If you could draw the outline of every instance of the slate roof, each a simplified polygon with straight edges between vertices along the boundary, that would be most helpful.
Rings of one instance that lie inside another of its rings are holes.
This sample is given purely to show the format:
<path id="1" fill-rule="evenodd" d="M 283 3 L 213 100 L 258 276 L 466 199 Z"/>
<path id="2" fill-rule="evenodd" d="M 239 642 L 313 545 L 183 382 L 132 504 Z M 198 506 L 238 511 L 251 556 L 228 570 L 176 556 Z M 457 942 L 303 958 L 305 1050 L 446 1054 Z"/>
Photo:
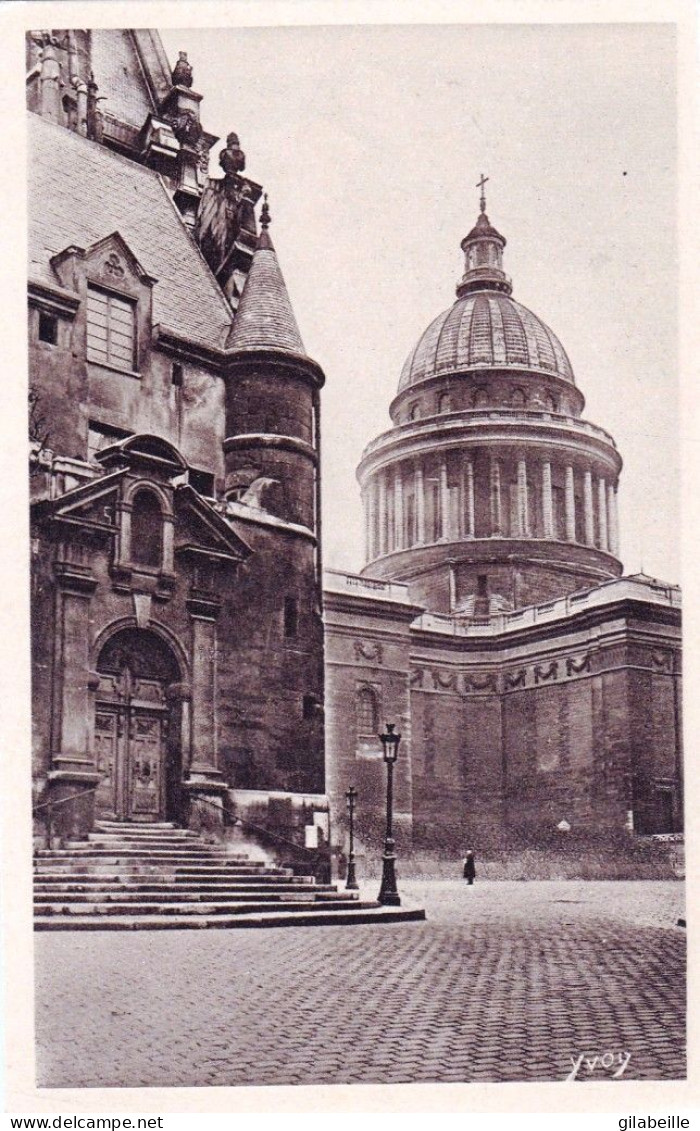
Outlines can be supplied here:
<path id="1" fill-rule="evenodd" d="M 262 229 L 236 314 L 235 321 L 229 340 L 229 347 L 236 350 L 263 348 L 284 350 L 305 356 L 305 350 L 291 305 L 288 293 L 273 244 L 267 230 Z"/>
<path id="2" fill-rule="evenodd" d="M 519 367 L 550 372 L 575 385 L 574 375 L 568 356 L 556 335 L 532 312 L 505 294 L 485 290 L 470 293 L 459 299 L 430 324 L 405 362 L 399 385 L 399 391 L 440 374 L 460 371 L 475 366 Z"/>
<path id="3" fill-rule="evenodd" d="M 224 347 L 234 316 L 168 194 L 160 177 L 154 172 L 100 145 L 30 112 L 28 126 L 29 240 L 30 278 L 57 283 L 48 260 L 71 244 L 85 248 L 118 230 L 146 272 L 158 280 L 153 291 L 153 324 L 160 323 L 195 342 L 216 348 Z"/>

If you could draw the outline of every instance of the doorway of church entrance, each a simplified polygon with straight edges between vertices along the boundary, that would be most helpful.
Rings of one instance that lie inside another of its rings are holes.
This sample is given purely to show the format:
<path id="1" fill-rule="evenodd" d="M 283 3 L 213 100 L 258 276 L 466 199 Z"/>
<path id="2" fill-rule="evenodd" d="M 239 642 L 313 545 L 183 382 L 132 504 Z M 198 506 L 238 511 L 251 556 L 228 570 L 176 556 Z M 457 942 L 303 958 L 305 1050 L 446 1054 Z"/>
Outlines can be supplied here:
<path id="1" fill-rule="evenodd" d="M 95 698 L 94 737 L 96 764 L 102 778 L 96 792 L 96 813 L 97 817 L 128 821 L 151 822 L 165 819 L 178 820 L 180 813 L 181 752 L 179 738 L 179 702 L 168 690 L 182 679 L 172 650 L 154 632 L 130 628 L 119 631 L 108 640 L 101 650 L 97 665 L 99 680 Z"/>

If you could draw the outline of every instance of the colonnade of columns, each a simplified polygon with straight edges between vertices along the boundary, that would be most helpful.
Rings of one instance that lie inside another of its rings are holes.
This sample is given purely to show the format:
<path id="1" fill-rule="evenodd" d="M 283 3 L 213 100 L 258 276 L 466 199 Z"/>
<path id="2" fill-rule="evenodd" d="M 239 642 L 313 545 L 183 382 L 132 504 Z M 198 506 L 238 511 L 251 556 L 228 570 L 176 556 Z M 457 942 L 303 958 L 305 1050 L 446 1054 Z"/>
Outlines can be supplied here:
<path id="1" fill-rule="evenodd" d="M 553 466 L 552 461 L 520 458 L 515 464 L 515 483 L 513 479 L 513 461 L 508 461 L 507 469 L 510 481 L 506 480 L 506 462 L 494 456 L 489 463 L 488 478 L 480 490 L 473 459 L 463 459 L 457 468 L 448 466 L 447 458 L 434 462 L 408 461 L 377 471 L 363 489 L 365 524 L 365 557 L 368 562 L 388 553 L 421 545 L 480 537 L 536 538 L 577 542 L 617 555 L 618 551 L 617 493 L 615 483 L 587 469 L 583 471 L 571 464 Z M 555 479 L 563 483 L 563 488 L 554 488 Z M 477 517 L 477 499 L 483 502 Z"/>

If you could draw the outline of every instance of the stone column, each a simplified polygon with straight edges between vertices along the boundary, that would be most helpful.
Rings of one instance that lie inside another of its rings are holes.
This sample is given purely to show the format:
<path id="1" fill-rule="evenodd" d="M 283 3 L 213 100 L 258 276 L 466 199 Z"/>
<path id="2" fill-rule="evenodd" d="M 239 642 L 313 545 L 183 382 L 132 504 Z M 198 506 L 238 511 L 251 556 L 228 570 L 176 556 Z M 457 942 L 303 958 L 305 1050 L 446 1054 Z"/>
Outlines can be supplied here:
<path id="1" fill-rule="evenodd" d="M 573 542 L 576 541 L 576 511 L 574 477 L 574 470 L 571 465 L 567 465 L 565 472 L 565 509 L 566 539 Z"/>
<path id="2" fill-rule="evenodd" d="M 465 536 L 472 538 L 475 536 L 475 503 L 474 470 L 473 463 L 471 460 L 466 463 L 465 474 L 464 494 L 463 505 L 465 508 Z"/>
<path id="3" fill-rule="evenodd" d="M 398 550 L 403 549 L 405 545 L 404 520 L 404 508 L 403 485 L 402 469 L 400 465 L 395 468 L 394 497 L 394 547 Z"/>
<path id="4" fill-rule="evenodd" d="M 605 551 L 609 550 L 608 535 L 607 510 L 607 483 L 602 477 L 598 479 L 598 504 L 599 536 L 600 548 Z"/>
<path id="5" fill-rule="evenodd" d="M 419 463 L 415 468 L 415 504 L 416 526 L 416 544 L 421 545 L 425 544 L 425 508 L 424 485 L 424 476 L 422 467 Z"/>
<path id="6" fill-rule="evenodd" d="M 608 486 L 608 515 L 609 547 L 612 554 L 619 555 L 619 536 L 617 514 L 617 495 L 614 484 L 610 483 Z"/>
<path id="7" fill-rule="evenodd" d="M 517 470 L 517 504 L 519 535 L 522 537 L 529 537 L 529 512 L 528 499 L 527 468 L 526 461 L 522 459 L 518 461 Z"/>
<path id="8" fill-rule="evenodd" d="M 387 496 L 385 472 L 381 471 L 377 474 L 378 492 L 378 529 L 377 533 L 378 551 L 379 556 L 387 554 Z"/>
<path id="9" fill-rule="evenodd" d="M 492 458 L 490 465 L 490 506 L 491 528 L 491 536 L 500 536 L 502 528 L 501 486 L 500 465 L 497 459 Z"/>
<path id="10" fill-rule="evenodd" d="M 554 539 L 554 533 L 551 462 L 545 460 L 542 465 L 542 503 L 543 525 L 543 537 L 546 539 Z"/>
<path id="11" fill-rule="evenodd" d="M 198 610 L 199 602 L 190 600 L 188 604 L 191 618 L 192 707 L 191 725 L 192 729 L 192 759 L 190 767 L 190 775 L 205 774 L 220 777 L 216 761 L 217 744 L 216 721 L 216 623 L 214 617 Z"/>
<path id="12" fill-rule="evenodd" d="M 595 545 L 593 500 L 592 477 L 591 471 L 587 470 L 584 474 L 584 509 L 585 531 L 585 541 L 587 545 L 591 546 Z"/>
<path id="13" fill-rule="evenodd" d="M 394 496 L 394 487 L 393 478 L 387 470 L 386 493 L 386 551 L 390 554 L 395 548 Z"/>
<path id="14" fill-rule="evenodd" d="M 190 597 L 187 603 L 191 627 L 191 669 L 192 673 L 191 724 L 191 760 L 185 788 L 190 798 L 190 824 L 197 826 L 221 825 L 223 821 L 223 796 L 227 787 L 217 763 L 217 661 L 216 620 L 221 604 L 212 596 Z"/>
<path id="15" fill-rule="evenodd" d="M 89 706 L 89 686 L 90 599 L 97 585 L 88 566 L 65 559 L 55 562 L 54 570 L 57 583 L 53 701 L 52 748 L 52 778 L 70 778 L 71 772 L 82 774 L 94 769 L 90 752 L 91 720 Z"/>
<path id="16" fill-rule="evenodd" d="M 440 484 L 439 499 L 441 540 L 448 540 L 450 532 L 450 502 L 448 486 L 447 464 L 445 459 L 441 459 L 439 477 Z"/>

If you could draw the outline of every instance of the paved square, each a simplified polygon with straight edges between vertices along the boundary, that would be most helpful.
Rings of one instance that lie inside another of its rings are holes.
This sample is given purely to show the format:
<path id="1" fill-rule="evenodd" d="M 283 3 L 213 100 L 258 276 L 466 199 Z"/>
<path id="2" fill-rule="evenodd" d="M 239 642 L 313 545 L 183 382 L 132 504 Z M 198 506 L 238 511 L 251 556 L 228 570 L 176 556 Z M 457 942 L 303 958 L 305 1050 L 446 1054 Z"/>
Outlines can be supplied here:
<path id="1" fill-rule="evenodd" d="M 429 921 L 405 925 L 242 930 L 46 933 L 35 935 L 38 1085 L 43 1087 L 240 1085 L 564 1080 L 576 1069 L 576 1080 L 608 1080 L 618 1071 L 626 1079 L 671 1079 L 685 1076 L 685 933 L 674 925 L 684 909 L 681 883 L 477 883 L 472 889 L 459 882 L 399 882 L 404 900 L 425 905 Z"/>

